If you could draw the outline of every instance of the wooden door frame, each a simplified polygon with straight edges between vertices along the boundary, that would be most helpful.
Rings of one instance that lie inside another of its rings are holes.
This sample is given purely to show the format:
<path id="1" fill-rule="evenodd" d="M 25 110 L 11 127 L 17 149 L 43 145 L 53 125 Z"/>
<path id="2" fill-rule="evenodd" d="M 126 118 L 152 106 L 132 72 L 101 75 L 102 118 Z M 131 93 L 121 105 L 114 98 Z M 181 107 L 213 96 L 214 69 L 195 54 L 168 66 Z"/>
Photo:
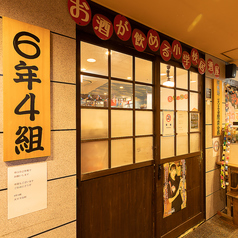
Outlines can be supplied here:
<path id="1" fill-rule="evenodd" d="M 160 88 L 160 63 L 166 63 L 156 56 L 155 67 L 155 120 L 154 124 L 155 126 L 155 188 L 154 186 L 155 191 L 155 238 L 166 237 L 174 237 L 174 235 L 180 235 L 191 227 L 199 223 L 200 221 L 205 219 L 205 153 L 205 91 L 205 75 L 199 76 L 201 77 L 200 88 L 201 95 L 198 102 L 201 108 L 200 118 L 201 122 L 200 121 L 201 130 L 200 128 L 201 136 L 201 152 L 197 152 L 165 159 L 160 159 L 160 137 L 161 133 L 160 122 Z M 166 163 L 183 159 L 185 159 L 196 156 L 201 156 L 200 160 L 201 192 L 200 196 L 201 204 L 201 212 L 197 216 L 193 217 L 172 230 L 168 233 L 162 236 L 161 234 L 162 225 L 161 218 L 163 214 L 163 189 L 159 188 L 160 184 L 163 184 L 163 176 L 162 177 L 163 164 Z M 177 62 L 169 61 L 167 63 L 173 66 L 181 68 L 181 65 Z M 162 198 L 162 202 L 159 207 L 156 200 Z M 157 182 L 161 180 L 162 182 Z"/>

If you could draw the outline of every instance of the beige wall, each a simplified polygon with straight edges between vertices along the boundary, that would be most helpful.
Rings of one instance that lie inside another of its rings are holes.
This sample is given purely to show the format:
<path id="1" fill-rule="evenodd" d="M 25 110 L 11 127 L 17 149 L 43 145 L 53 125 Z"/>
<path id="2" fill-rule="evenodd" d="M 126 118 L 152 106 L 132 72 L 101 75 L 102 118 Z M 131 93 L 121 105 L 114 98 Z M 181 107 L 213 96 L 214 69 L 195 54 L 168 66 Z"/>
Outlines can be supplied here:
<path id="1" fill-rule="evenodd" d="M 13 238 L 21 238 L 35 235 L 40 238 L 52 237 L 76 237 L 76 120 L 76 73 L 76 27 L 68 12 L 67 4 L 68 0 L 56 0 L 52 1 L 44 0 L 29 0 L 23 1 L 15 0 L 1 1 L 0 16 L 4 16 L 51 30 L 51 148 L 52 152 L 50 157 L 11 162 L 3 162 L 3 135 L 4 131 L 3 126 L 3 100 L 2 96 L 3 88 L 3 83 L 2 34 L 2 20 L 0 17 L 0 202 L 1 206 L 0 211 L 0 237 Z M 7 167 L 23 164 L 41 162 L 47 160 L 48 174 L 47 188 L 48 194 L 47 209 L 28 214 L 8 220 L 7 215 Z"/>
<path id="2" fill-rule="evenodd" d="M 209 104 L 206 100 L 206 115 L 205 122 L 206 126 L 205 147 L 205 169 L 206 193 L 205 191 L 206 197 L 206 219 L 208 219 L 215 215 L 219 211 L 225 208 L 225 190 L 221 189 L 220 182 L 220 167 L 217 166 L 216 163 L 221 158 L 218 156 L 213 156 L 212 129 L 212 100 Z M 206 55 L 206 60 L 210 58 L 214 63 L 218 63 L 220 67 L 220 75 L 219 79 L 224 80 L 225 78 L 225 62 L 222 61 L 209 55 Z M 212 89 L 212 81 L 215 77 L 206 70 L 206 78 L 205 87 Z M 224 127 L 225 121 L 224 115 L 225 111 L 224 83 L 223 85 L 223 89 L 222 112 L 222 122 Z"/>

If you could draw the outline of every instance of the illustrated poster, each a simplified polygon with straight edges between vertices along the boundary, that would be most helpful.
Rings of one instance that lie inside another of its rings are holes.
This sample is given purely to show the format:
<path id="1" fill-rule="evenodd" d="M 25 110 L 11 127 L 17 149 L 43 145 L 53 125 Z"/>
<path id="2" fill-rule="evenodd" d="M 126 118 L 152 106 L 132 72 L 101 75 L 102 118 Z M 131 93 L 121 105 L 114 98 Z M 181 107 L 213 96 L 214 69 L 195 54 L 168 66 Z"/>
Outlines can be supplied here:
<path id="1" fill-rule="evenodd" d="M 164 208 L 164 212 L 163 216 L 164 218 L 169 216 L 176 212 L 180 211 L 186 207 L 187 198 L 186 185 L 186 164 L 185 160 L 179 160 L 179 161 L 167 163 L 164 164 L 164 175 L 163 188 Z"/>

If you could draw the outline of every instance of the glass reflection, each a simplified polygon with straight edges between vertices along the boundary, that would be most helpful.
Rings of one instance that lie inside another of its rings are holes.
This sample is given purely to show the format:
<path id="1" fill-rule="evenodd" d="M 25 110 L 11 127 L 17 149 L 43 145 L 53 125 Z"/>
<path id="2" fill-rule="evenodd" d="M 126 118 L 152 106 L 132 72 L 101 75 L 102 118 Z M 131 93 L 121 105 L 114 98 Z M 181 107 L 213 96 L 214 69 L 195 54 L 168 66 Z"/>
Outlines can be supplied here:
<path id="1" fill-rule="evenodd" d="M 150 61 L 135 57 L 135 81 L 139 82 L 150 83 L 151 85 L 152 81 L 152 61 Z"/>
<path id="2" fill-rule="evenodd" d="M 106 79 L 85 76 L 81 75 L 81 106 L 100 107 L 107 107 L 108 105 L 108 80 Z"/>
<path id="3" fill-rule="evenodd" d="M 115 80 L 111 81 L 111 107 L 116 108 L 133 108 L 133 98 L 132 96 L 133 92 L 132 87 L 132 83 L 126 83 L 118 81 L 113 81 Z"/>
<path id="4" fill-rule="evenodd" d="M 108 49 L 94 45 L 88 43 L 82 42 L 81 43 L 81 71 L 95 74 L 104 75 L 108 75 Z"/>
<path id="5" fill-rule="evenodd" d="M 111 51 L 111 76 L 113 77 L 120 78 L 132 81 L 132 56 L 121 53 L 115 51 Z"/>
<path id="6" fill-rule="evenodd" d="M 139 85 L 135 85 L 135 108 L 138 109 L 152 109 L 152 87 L 150 86 Z"/>

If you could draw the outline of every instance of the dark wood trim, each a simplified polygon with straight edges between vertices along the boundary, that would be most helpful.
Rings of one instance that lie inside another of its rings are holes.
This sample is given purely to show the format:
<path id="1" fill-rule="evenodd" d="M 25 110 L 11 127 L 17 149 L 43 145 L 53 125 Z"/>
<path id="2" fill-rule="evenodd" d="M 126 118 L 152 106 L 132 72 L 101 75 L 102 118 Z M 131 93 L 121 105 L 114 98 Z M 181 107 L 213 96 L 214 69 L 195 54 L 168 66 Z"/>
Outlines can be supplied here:
<path id="1" fill-rule="evenodd" d="M 187 159 L 193 157 L 200 156 L 201 154 L 200 150 L 199 152 L 196 152 L 188 154 L 178 156 L 174 157 L 167 158 L 165 159 L 161 159 L 161 164 L 163 164 L 176 161 L 178 160 Z"/>
<path id="2" fill-rule="evenodd" d="M 190 228 L 191 228 L 200 222 L 205 220 L 204 218 L 204 214 L 202 213 L 200 213 L 195 216 L 191 218 L 177 227 L 165 234 L 166 235 L 161 236 L 161 238 L 172 238 L 177 237 Z"/>
<path id="3" fill-rule="evenodd" d="M 132 74 L 133 90 L 133 164 L 135 164 L 136 163 L 135 152 L 136 145 L 135 144 L 136 127 L 136 121 L 135 116 L 136 118 L 135 105 L 135 56 L 133 56 L 133 63 L 132 67 L 133 65 L 132 71 L 133 69 Z"/>
<path id="4" fill-rule="evenodd" d="M 82 175 L 81 177 L 81 181 L 84 181 L 97 178 L 106 176 L 127 171 L 136 169 L 145 167 L 150 166 L 154 164 L 154 162 L 155 161 L 151 160 L 149 161 L 138 163 L 133 164 L 119 167 L 115 168 L 107 169 L 108 170 L 99 171 Z"/>

